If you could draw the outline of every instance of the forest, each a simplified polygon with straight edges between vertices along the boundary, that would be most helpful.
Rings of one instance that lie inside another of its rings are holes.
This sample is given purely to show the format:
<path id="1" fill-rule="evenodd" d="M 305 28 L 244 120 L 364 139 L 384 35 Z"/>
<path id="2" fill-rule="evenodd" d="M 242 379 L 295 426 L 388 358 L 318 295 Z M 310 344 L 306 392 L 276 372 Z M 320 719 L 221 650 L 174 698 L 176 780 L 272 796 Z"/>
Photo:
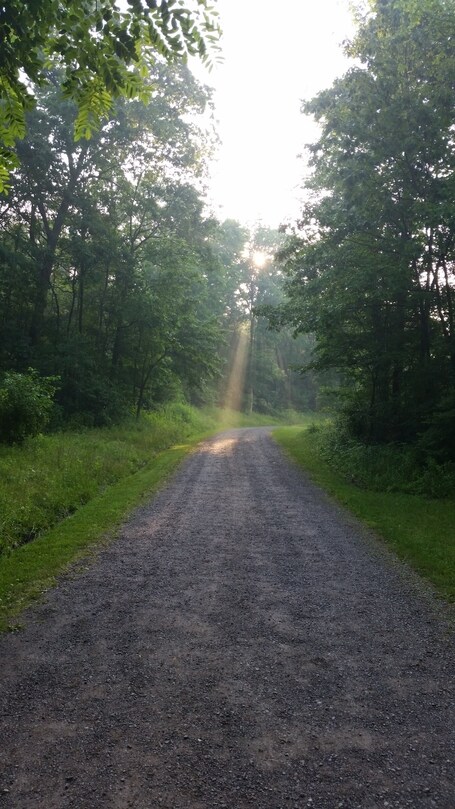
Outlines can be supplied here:
<path id="1" fill-rule="evenodd" d="M 77 109 L 74 101 L 62 98 L 62 73 L 53 69 L 44 88 L 35 88 L 36 107 L 27 114 L 27 136 L 17 144 L 18 163 L 0 207 L 0 369 L 3 374 L 4 410 L 0 435 L 7 441 L 20 437 L 7 410 L 16 390 L 22 397 L 54 390 L 54 406 L 48 414 L 51 426 L 104 426 L 176 398 L 199 404 L 223 401 L 226 391 L 222 384 L 243 331 L 250 330 L 245 389 L 249 404 L 241 398 L 235 405 L 264 412 L 315 406 L 315 379 L 303 379 L 297 371 L 311 351 L 311 339 L 292 340 L 291 328 L 275 335 L 253 317 L 255 306 L 280 300 L 280 273 L 272 258 L 281 235 L 262 227 L 252 234 L 235 221 L 218 222 L 204 211 L 204 174 L 216 134 L 200 122 L 210 105 L 210 90 L 199 85 L 185 65 L 168 65 L 160 58 L 149 73 L 150 93 L 148 102 L 118 98 L 111 113 L 87 140 L 73 140 Z M 254 262 L 260 256 L 261 268 Z"/>
<path id="2" fill-rule="evenodd" d="M 209 2 L 129 4 L 120 13 L 113 2 L 43 4 L 32 22 L 29 4 L 16 0 L 1 10 L 0 25 L 6 46 L 0 66 L 0 355 L 0 443 L 18 449 L 34 436 L 68 434 L 127 425 L 172 405 L 217 408 L 272 419 L 295 420 L 295 414 L 323 413 L 330 421 L 318 424 L 318 453 L 358 486 L 405 491 L 430 497 L 452 497 L 455 483 L 455 51 L 455 8 L 450 0 L 374 0 L 357 9 L 357 33 L 345 47 L 352 66 L 330 87 L 303 103 L 302 112 L 319 123 L 319 138 L 309 146 L 310 166 L 300 218 L 273 228 L 215 218 L 206 201 L 208 174 L 218 143 L 211 89 L 196 79 L 188 65 L 188 56 L 209 63 L 218 57 L 220 28 L 216 10 Z M 42 519 L 18 532 L 23 538 L 39 532 Z M 74 507 L 64 501 L 62 514 Z"/>
<path id="3" fill-rule="evenodd" d="M 321 126 L 321 138 L 311 146 L 311 198 L 281 255 L 286 269 L 288 300 L 280 311 L 281 321 L 317 336 L 315 367 L 339 369 L 347 432 L 365 442 L 376 443 L 421 441 L 421 447 L 441 458 L 455 460 L 455 383 L 454 165 L 455 10 L 452 2 L 383 1 L 374 4 L 375 13 L 365 18 L 348 50 L 356 64 L 330 88 L 304 105 L 304 111 L 314 116 Z"/>
<path id="4" fill-rule="evenodd" d="M 0 3 L 0 738 L 0 809 L 445 809 L 454 809 L 455 519 L 455 0 L 5 0 Z"/>

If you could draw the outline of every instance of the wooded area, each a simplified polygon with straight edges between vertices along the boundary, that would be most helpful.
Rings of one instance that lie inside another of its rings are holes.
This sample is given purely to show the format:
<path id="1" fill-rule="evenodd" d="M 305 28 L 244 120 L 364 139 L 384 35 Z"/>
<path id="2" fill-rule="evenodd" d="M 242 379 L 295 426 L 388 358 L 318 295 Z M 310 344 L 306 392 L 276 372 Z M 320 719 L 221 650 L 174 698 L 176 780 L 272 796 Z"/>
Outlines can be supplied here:
<path id="1" fill-rule="evenodd" d="M 224 427 L 299 421 L 299 429 L 282 432 L 284 445 L 319 482 L 392 543 L 395 550 L 449 597 L 453 596 L 453 495 L 455 488 L 455 139 L 455 8 L 452 0 L 371 0 L 357 14 L 357 35 L 346 47 L 353 62 L 345 75 L 302 107 L 320 124 L 320 138 L 309 147 L 311 171 L 305 182 L 301 217 L 277 230 L 216 218 L 207 203 L 208 174 L 218 145 L 211 89 L 198 82 L 184 60 L 193 53 L 207 62 L 217 57 L 217 11 L 205 0 L 126 1 L 121 12 L 113 2 L 38 1 L 14 0 L 0 9 L 0 170 L 0 445 L 0 472 L 0 555 L 11 560 L 0 584 L 0 607 L 7 615 L 35 593 L 35 587 L 107 531 L 169 472 L 201 436 Z M 35 545 L 56 530 L 45 554 Z"/>
<path id="2" fill-rule="evenodd" d="M 105 102 L 87 92 L 97 75 L 97 62 L 84 64 L 72 83 L 67 70 L 78 56 L 55 35 L 56 19 L 38 18 L 32 59 L 24 62 L 25 74 L 36 83 L 25 86 L 19 76 L 18 11 L 28 5 L 16 0 L 16 16 L 3 13 L 2 25 L 9 38 L 2 75 L 2 143 L 16 165 L 0 206 L 0 372 L 3 376 L 3 440 L 21 440 L 19 400 L 42 411 L 41 425 L 104 425 L 177 398 L 197 404 L 214 403 L 271 413 L 290 408 L 315 410 L 319 405 L 321 379 L 338 393 L 346 435 L 368 444 L 410 444 L 439 463 L 455 461 L 454 166 L 455 9 L 449 0 L 374 0 L 358 16 L 357 36 L 346 46 L 353 66 L 330 87 L 302 107 L 320 123 L 321 136 L 310 148 L 312 172 L 306 193 L 311 193 L 299 221 L 276 232 L 259 227 L 252 234 L 235 221 L 218 222 L 205 208 L 205 178 L 217 137 L 211 120 L 211 90 L 199 84 L 181 59 L 188 52 L 212 59 L 218 29 L 216 11 L 206 3 L 198 4 L 207 13 L 201 29 L 196 11 L 172 3 L 150 4 L 164 43 L 145 35 L 148 17 L 129 4 L 126 16 L 111 17 L 110 1 L 100 5 L 91 26 L 75 13 L 74 26 L 89 49 L 96 29 L 119 70 L 116 81 L 102 74 Z M 26 116 L 23 127 L 12 111 L 17 101 Z M 44 41 L 47 62 L 37 55 Z M 68 2 L 57 13 L 74 11 Z M 54 393 L 56 408 L 45 405 Z"/>
<path id="3" fill-rule="evenodd" d="M 203 117 L 210 104 L 210 92 L 196 82 L 187 67 L 157 60 L 149 77 L 149 101 L 121 99 L 89 140 L 74 141 L 73 133 L 77 112 L 75 103 L 62 97 L 60 72 L 55 68 L 46 87 L 36 90 L 36 107 L 27 114 L 28 135 L 16 145 L 21 164 L 10 178 L 10 190 L 0 207 L 0 372 L 4 373 L 3 439 L 20 439 L 19 431 L 7 425 L 11 397 L 16 390 L 14 420 L 19 420 L 17 399 L 43 397 L 43 385 L 54 387 L 57 406 L 50 414 L 52 426 L 108 424 L 161 403 L 180 397 L 198 403 L 223 401 L 228 371 L 241 331 L 249 328 L 249 357 L 242 374 L 248 374 L 249 407 L 264 412 L 315 405 L 314 380 L 302 380 L 297 370 L 311 350 L 311 340 L 293 341 L 289 330 L 276 336 L 254 321 L 253 308 L 263 301 L 279 301 L 280 277 L 272 259 L 279 235 L 266 230 L 251 234 L 235 222 L 219 223 L 204 212 L 204 174 L 215 136 Z M 266 251 L 262 268 L 255 267 L 253 255 L 259 250 Z M 246 406 L 242 392 L 234 406 Z"/>
<path id="4" fill-rule="evenodd" d="M 455 6 L 444 0 L 377 0 L 359 21 L 358 33 L 348 48 L 354 66 L 331 87 L 304 105 L 304 112 L 312 114 L 321 126 L 321 137 L 310 147 L 313 172 L 310 182 L 312 196 L 281 254 L 287 275 L 288 302 L 275 315 L 277 322 L 293 324 L 298 331 L 316 335 L 316 368 L 338 368 L 342 383 L 344 426 L 348 434 L 368 443 L 417 443 L 422 452 L 443 461 L 455 460 L 455 336 L 454 332 L 455 278 L 455 162 L 454 139 L 455 117 Z"/>

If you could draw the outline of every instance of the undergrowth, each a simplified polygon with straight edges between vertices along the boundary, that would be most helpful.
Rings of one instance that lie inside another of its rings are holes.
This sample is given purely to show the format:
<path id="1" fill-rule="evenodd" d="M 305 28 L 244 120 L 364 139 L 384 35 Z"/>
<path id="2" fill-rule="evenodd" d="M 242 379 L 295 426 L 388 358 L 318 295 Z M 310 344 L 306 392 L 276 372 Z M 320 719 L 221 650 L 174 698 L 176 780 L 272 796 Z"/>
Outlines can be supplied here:
<path id="1" fill-rule="evenodd" d="M 153 413 L 145 415 L 140 420 L 115 427 L 37 436 L 27 440 L 23 446 L 0 447 L 0 553 L 5 553 L 35 538 L 75 511 L 105 489 L 122 479 L 146 467 L 157 453 L 195 434 L 215 429 L 215 422 L 209 415 L 183 404 L 173 404 Z"/>
<path id="2" fill-rule="evenodd" d="M 315 433 L 315 443 L 321 456 L 331 467 L 348 481 L 361 488 L 374 491 L 397 492 L 412 494 L 431 499 L 455 498 L 455 462 L 439 462 L 418 446 L 390 444 L 386 445 L 366 445 L 350 437 L 341 424 L 336 422 L 331 424 L 319 425 Z"/>

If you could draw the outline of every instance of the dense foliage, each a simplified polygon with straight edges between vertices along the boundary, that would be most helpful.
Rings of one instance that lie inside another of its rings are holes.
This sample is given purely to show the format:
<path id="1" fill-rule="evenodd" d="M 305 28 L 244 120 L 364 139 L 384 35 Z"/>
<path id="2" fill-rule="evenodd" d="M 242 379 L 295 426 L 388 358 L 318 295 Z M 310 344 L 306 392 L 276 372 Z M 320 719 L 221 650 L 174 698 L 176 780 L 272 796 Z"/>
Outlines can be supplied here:
<path id="1" fill-rule="evenodd" d="M 46 426 L 51 416 L 53 404 L 53 398 L 56 388 L 54 379 L 41 377 L 31 368 L 28 373 L 6 372 L 0 385 L 0 442 L 9 444 L 22 443 L 26 437 L 38 435 Z"/>
<path id="2" fill-rule="evenodd" d="M 32 3 L 25 0 L 9 0 L 0 6 L 0 40 L 2 44 L 0 55 L 0 193 L 7 184 L 9 172 L 18 163 L 14 147 L 16 139 L 24 136 L 26 130 L 25 111 L 33 106 L 35 98 L 30 83 L 43 86 L 50 81 L 52 61 L 56 59 L 63 70 L 62 87 L 66 97 L 75 101 L 79 110 L 73 124 L 76 139 L 90 136 L 93 129 L 110 110 L 113 99 L 120 96 L 131 98 L 147 95 L 149 91 L 144 79 L 149 75 L 158 54 L 169 60 L 195 54 L 207 62 L 216 46 L 219 34 L 216 11 L 207 0 L 188 1 L 176 0 L 126 0 L 120 6 L 113 0 L 36 0 Z"/>
<path id="3" fill-rule="evenodd" d="M 281 320 L 316 336 L 317 367 L 338 369 L 346 383 L 345 424 L 350 435 L 367 442 L 416 442 L 439 460 L 455 459 L 455 107 L 455 6 L 448 0 L 373 0 L 348 51 L 355 61 L 349 72 L 303 107 L 321 124 L 321 137 L 311 148 L 313 198 L 282 252 L 287 276 L 288 301 L 278 314 Z"/>
<path id="4" fill-rule="evenodd" d="M 49 86 L 36 90 L 36 107 L 28 113 L 28 136 L 16 146 L 21 163 L 13 176 L 9 192 L 0 203 L 0 376 L 14 372 L 18 381 L 30 367 L 43 376 L 58 379 L 52 426 L 107 425 L 134 411 L 138 417 L 142 410 L 179 397 L 199 404 L 219 400 L 220 376 L 229 372 L 232 353 L 242 329 L 250 327 L 248 374 L 250 388 L 254 377 L 254 403 L 239 396 L 236 406 L 268 412 L 314 403 L 315 394 L 292 367 L 301 365 L 300 352 L 309 350 L 305 339 L 294 345 L 290 335 L 274 335 L 256 323 L 254 308 L 263 296 L 279 296 L 280 274 L 269 257 L 267 266 L 259 274 L 250 258 L 254 248 L 250 233 L 233 220 L 221 224 L 206 214 L 204 206 L 204 172 L 216 136 L 207 126 L 210 92 L 198 84 L 186 66 L 169 66 L 163 61 L 154 63 L 148 103 L 122 99 L 89 140 L 75 142 L 72 134 L 78 108 L 61 94 L 61 72 L 54 71 Z M 266 231 L 256 237 L 271 254 L 278 234 Z"/>
<path id="5" fill-rule="evenodd" d="M 0 369 L 20 371 L 33 366 L 43 375 L 60 377 L 58 399 L 63 415 L 82 414 L 94 423 L 106 423 L 134 404 L 138 413 L 151 395 L 159 399 L 177 385 L 192 388 L 216 372 L 217 325 L 207 303 L 209 258 L 206 244 L 212 224 L 203 217 L 199 189 L 205 137 L 192 120 L 204 109 L 209 99 L 185 67 L 173 68 L 155 65 L 153 97 L 146 106 L 136 101 L 118 102 L 115 117 L 106 120 L 91 140 L 75 143 L 71 135 L 76 111 L 74 103 L 62 100 L 57 74 L 52 87 L 38 92 L 36 109 L 29 113 L 29 136 L 19 145 L 20 167 L 0 211 Z"/>

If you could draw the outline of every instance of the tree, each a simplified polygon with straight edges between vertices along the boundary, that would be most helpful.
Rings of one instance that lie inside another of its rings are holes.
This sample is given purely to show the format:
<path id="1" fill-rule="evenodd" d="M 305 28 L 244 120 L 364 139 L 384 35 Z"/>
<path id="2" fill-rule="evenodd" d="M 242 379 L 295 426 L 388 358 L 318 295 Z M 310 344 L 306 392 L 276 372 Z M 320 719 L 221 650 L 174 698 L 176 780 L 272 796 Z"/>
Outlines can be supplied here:
<path id="1" fill-rule="evenodd" d="M 115 115 L 105 122 L 89 141 L 73 142 L 72 130 L 76 113 L 74 103 L 61 100 L 59 74 L 54 74 L 52 85 L 37 92 L 36 108 L 29 113 L 30 134 L 19 145 L 21 165 L 15 175 L 13 187 L 3 206 L 5 226 L 10 229 L 12 222 L 20 222 L 26 227 L 28 235 L 27 251 L 35 266 L 33 284 L 34 300 L 30 316 L 24 324 L 28 328 L 31 346 L 36 345 L 41 341 L 45 311 L 58 250 L 68 224 L 77 209 L 84 209 L 87 223 L 98 202 L 110 207 L 111 217 L 119 222 L 120 215 L 127 224 L 124 248 L 133 254 L 146 239 L 152 238 L 156 225 L 155 218 L 165 186 L 199 174 L 199 134 L 195 125 L 183 121 L 183 112 L 191 111 L 196 117 L 208 101 L 208 96 L 197 84 L 183 65 L 172 70 L 157 62 L 151 78 L 156 85 L 147 107 L 134 101 L 118 102 Z M 130 197 L 126 208 L 122 208 L 122 188 Z M 93 203 L 92 191 L 99 199 Z"/>
<path id="2" fill-rule="evenodd" d="M 316 387 L 313 373 L 309 372 L 302 376 L 299 369 L 309 362 L 312 351 L 312 341 L 300 336 L 296 341 L 289 328 L 279 331 L 269 328 L 267 316 L 271 306 L 282 302 L 283 274 L 274 260 L 274 253 L 284 238 L 275 230 L 259 226 L 252 234 L 232 220 L 227 220 L 213 230 L 212 245 L 214 256 L 219 262 L 209 276 L 213 311 L 219 311 L 226 342 L 220 351 L 225 367 L 223 390 L 220 398 L 223 403 L 235 409 L 272 413 L 288 408 L 314 409 L 316 404 Z"/>
<path id="3" fill-rule="evenodd" d="M 113 99 L 123 95 L 129 98 L 147 95 L 147 90 L 144 80 L 158 55 L 168 60 L 184 59 L 189 55 L 198 55 L 204 62 L 209 62 L 220 33 L 216 11 L 209 0 L 148 0 L 145 4 L 138 0 L 127 0 L 121 11 L 114 0 L 38 0 L 33 3 L 22 0 L 9 0 L 0 7 L 0 39 L 2 46 L 0 57 L 0 193 L 7 184 L 9 172 L 17 165 L 14 143 L 25 135 L 25 112 L 34 105 L 34 96 L 30 83 L 42 86 L 49 82 L 49 66 L 57 64 L 64 72 L 62 87 L 65 97 L 76 102 L 78 113 L 74 125 L 75 139 L 88 138 L 111 108 Z"/>
<path id="4" fill-rule="evenodd" d="M 57 398 L 65 417 L 81 418 L 87 423 L 104 423 L 133 407 L 138 411 L 182 388 L 188 394 L 216 373 L 219 329 L 203 303 L 209 298 L 207 245 L 213 223 L 204 219 L 200 190 L 206 145 L 211 141 L 195 122 L 209 101 L 208 91 L 200 87 L 183 64 L 172 67 L 156 62 L 153 71 L 154 88 L 147 106 L 135 100 L 117 100 L 115 112 L 88 141 L 73 142 L 72 127 L 76 111 L 73 103 L 61 99 L 57 73 L 54 84 L 37 91 L 37 107 L 29 113 L 34 124 L 20 148 L 22 161 L 0 212 L 0 369 L 21 371 L 31 365 L 46 375 L 57 375 L 62 379 Z"/>
<path id="5" fill-rule="evenodd" d="M 452 3 L 441 0 L 375 0 L 360 23 L 358 33 L 347 51 L 359 62 L 331 87 L 303 106 L 321 125 L 321 137 L 311 148 L 313 198 L 282 255 L 288 275 L 288 303 L 281 316 L 301 331 L 317 335 L 317 366 L 338 368 L 349 382 L 353 393 L 349 410 L 351 429 L 363 438 L 374 441 L 409 440 L 424 430 L 436 405 L 455 384 L 454 321 L 455 152 L 453 138 L 455 115 L 452 90 L 455 80 L 453 44 L 455 33 L 455 11 Z"/>

